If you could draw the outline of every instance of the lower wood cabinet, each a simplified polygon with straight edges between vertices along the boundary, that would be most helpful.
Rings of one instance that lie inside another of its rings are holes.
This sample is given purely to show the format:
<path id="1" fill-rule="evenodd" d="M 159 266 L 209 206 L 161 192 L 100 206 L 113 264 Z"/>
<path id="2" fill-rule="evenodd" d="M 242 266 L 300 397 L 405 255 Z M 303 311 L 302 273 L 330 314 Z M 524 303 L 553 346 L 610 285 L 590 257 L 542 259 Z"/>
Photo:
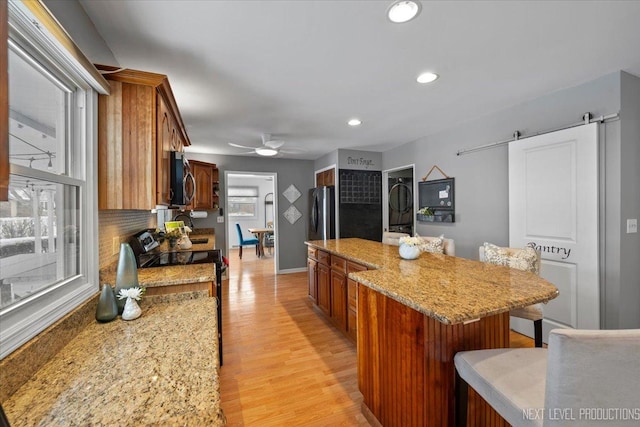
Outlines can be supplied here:
<path id="1" fill-rule="evenodd" d="M 357 337 L 357 297 L 359 284 L 355 281 L 348 278 L 348 273 L 367 270 L 367 267 L 316 248 L 309 247 L 307 264 L 308 268 L 308 278 L 309 298 L 327 317 L 334 325 L 354 341 Z"/>

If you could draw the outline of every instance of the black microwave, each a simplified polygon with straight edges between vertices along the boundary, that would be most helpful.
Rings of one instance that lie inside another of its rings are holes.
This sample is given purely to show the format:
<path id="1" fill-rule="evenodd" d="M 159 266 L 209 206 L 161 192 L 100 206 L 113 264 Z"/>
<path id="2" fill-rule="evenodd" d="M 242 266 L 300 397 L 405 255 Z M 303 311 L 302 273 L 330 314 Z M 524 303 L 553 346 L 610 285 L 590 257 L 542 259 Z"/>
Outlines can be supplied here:
<path id="1" fill-rule="evenodd" d="M 188 161 L 184 155 L 184 153 L 171 151 L 170 154 L 170 159 L 171 205 L 184 206 L 188 205 L 194 198 L 196 189 L 196 185 L 194 177 L 190 170 Z"/>

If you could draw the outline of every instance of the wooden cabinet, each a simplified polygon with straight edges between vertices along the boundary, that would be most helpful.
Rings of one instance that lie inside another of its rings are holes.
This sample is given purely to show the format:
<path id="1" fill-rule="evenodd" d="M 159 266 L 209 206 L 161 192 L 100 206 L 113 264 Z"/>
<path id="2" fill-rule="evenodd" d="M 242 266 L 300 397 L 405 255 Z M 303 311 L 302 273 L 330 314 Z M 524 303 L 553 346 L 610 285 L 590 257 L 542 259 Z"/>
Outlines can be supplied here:
<path id="1" fill-rule="evenodd" d="M 308 274 L 308 294 L 313 303 L 317 303 L 318 284 L 317 277 L 317 261 L 312 259 L 308 258 L 307 262 Z"/>
<path id="2" fill-rule="evenodd" d="M 348 278 L 348 274 L 352 272 L 367 270 L 367 267 L 313 247 L 308 247 L 308 277 L 309 297 L 331 321 L 335 326 L 346 334 L 355 342 L 357 335 L 357 301 L 358 283 Z"/>
<path id="3" fill-rule="evenodd" d="M 357 338 L 357 296 L 359 284 L 352 279 L 347 279 L 347 335 L 355 341 Z M 354 272 L 368 270 L 365 266 L 349 261 L 347 264 L 347 277 L 350 273 Z"/>
<path id="4" fill-rule="evenodd" d="M 316 173 L 316 187 L 323 186 L 335 186 L 335 169 L 329 169 L 322 172 Z"/>
<path id="5" fill-rule="evenodd" d="M 192 209 L 213 210 L 218 208 L 218 196 L 217 192 L 219 191 L 218 172 L 217 165 L 198 161 L 189 160 L 190 170 L 193 175 L 196 186 L 194 198 L 189 206 Z"/>
<path id="6" fill-rule="evenodd" d="M 347 287 L 346 264 L 346 260 L 342 258 L 332 255 L 331 270 L 331 320 L 340 330 L 347 331 Z"/>
<path id="7" fill-rule="evenodd" d="M 116 67 L 96 65 L 98 69 L 111 72 L 104 75 L 111 85 L 111 95 L 99 95 L 98 114 L 98 178 L 98 209 L 152 209 L 158 204 L 169 205 L 171 200 L 170 179 L 170 151 L 181 151 L 190 144 L 166 75 L 158 74 L 126 69 L 118 71 Z"/>
<path id="8" fill-rule="evenodd" d="M 317 304 L 318 285 L 318 281 L 317 274 L 318 276 L 317 265 L 317 249 L 308 246 L 308 257 L 307 261 L 308 275 L 308 294 L 313 303 Z"/>
<path id="9" fill-rule="evenodd" d="M 317 268 L 317 280 L 318 284 L 317 303 L 318 307 L 328 316 L 330 316 L 331 305 L 330 296 L 331 278 L 330 273 L 331 271 L 329 265 L 318 263 Z"/>

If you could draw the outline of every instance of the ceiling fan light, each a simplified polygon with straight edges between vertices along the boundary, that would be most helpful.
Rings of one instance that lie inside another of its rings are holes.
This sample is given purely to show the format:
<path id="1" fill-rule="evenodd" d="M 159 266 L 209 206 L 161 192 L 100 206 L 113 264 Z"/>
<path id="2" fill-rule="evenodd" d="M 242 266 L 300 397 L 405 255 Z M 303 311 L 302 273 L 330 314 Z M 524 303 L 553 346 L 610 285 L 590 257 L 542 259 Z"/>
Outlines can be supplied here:
<path id="1" fill-rule="evenodd" d="M 405 0 L 399 0 L 391 4 L 387 11 L 387 15 L 389 20 L 394 23 L 404 23 L 409 21 L 414 18 L 419 14 L 421 8 L 419 1 Z"/>
<path id="2" fill-rule="evenodd" d="M 278 154 L 278 150 L 272 148 L 266 147 L 260 147 L 255 149 L 255 151 L 258 155 L 265 156 L 274 156 Z"/>
<path id="3" fill-rule="evenodd" d="M 424 72 L 417 77 L 417 82 L 423 84 L 430 83 L 434 81 L 440 77 L 436 74 L 431 72 Z"/>
<path id="4" fill-rule="evenodd" d="M 358 126 L 362 124 L 362 122 L 361 120 L 356 118 L 352 118 L 347 122 L 349 126 Z"/>

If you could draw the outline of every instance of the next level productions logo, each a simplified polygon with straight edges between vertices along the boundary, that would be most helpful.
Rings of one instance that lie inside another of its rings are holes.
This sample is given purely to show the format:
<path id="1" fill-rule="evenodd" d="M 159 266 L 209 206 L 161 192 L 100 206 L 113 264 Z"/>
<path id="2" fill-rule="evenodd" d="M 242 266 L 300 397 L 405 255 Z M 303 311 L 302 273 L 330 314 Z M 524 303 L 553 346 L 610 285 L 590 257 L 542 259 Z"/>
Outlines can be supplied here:
<path id="1" fill-rule="evenodd" d="M 640 421 L 640 408 L 527 408 L 522 411 L 523 420 L 542 420 L 565 421 L 576 421 L 576 426 L 581 421 Z"/>

